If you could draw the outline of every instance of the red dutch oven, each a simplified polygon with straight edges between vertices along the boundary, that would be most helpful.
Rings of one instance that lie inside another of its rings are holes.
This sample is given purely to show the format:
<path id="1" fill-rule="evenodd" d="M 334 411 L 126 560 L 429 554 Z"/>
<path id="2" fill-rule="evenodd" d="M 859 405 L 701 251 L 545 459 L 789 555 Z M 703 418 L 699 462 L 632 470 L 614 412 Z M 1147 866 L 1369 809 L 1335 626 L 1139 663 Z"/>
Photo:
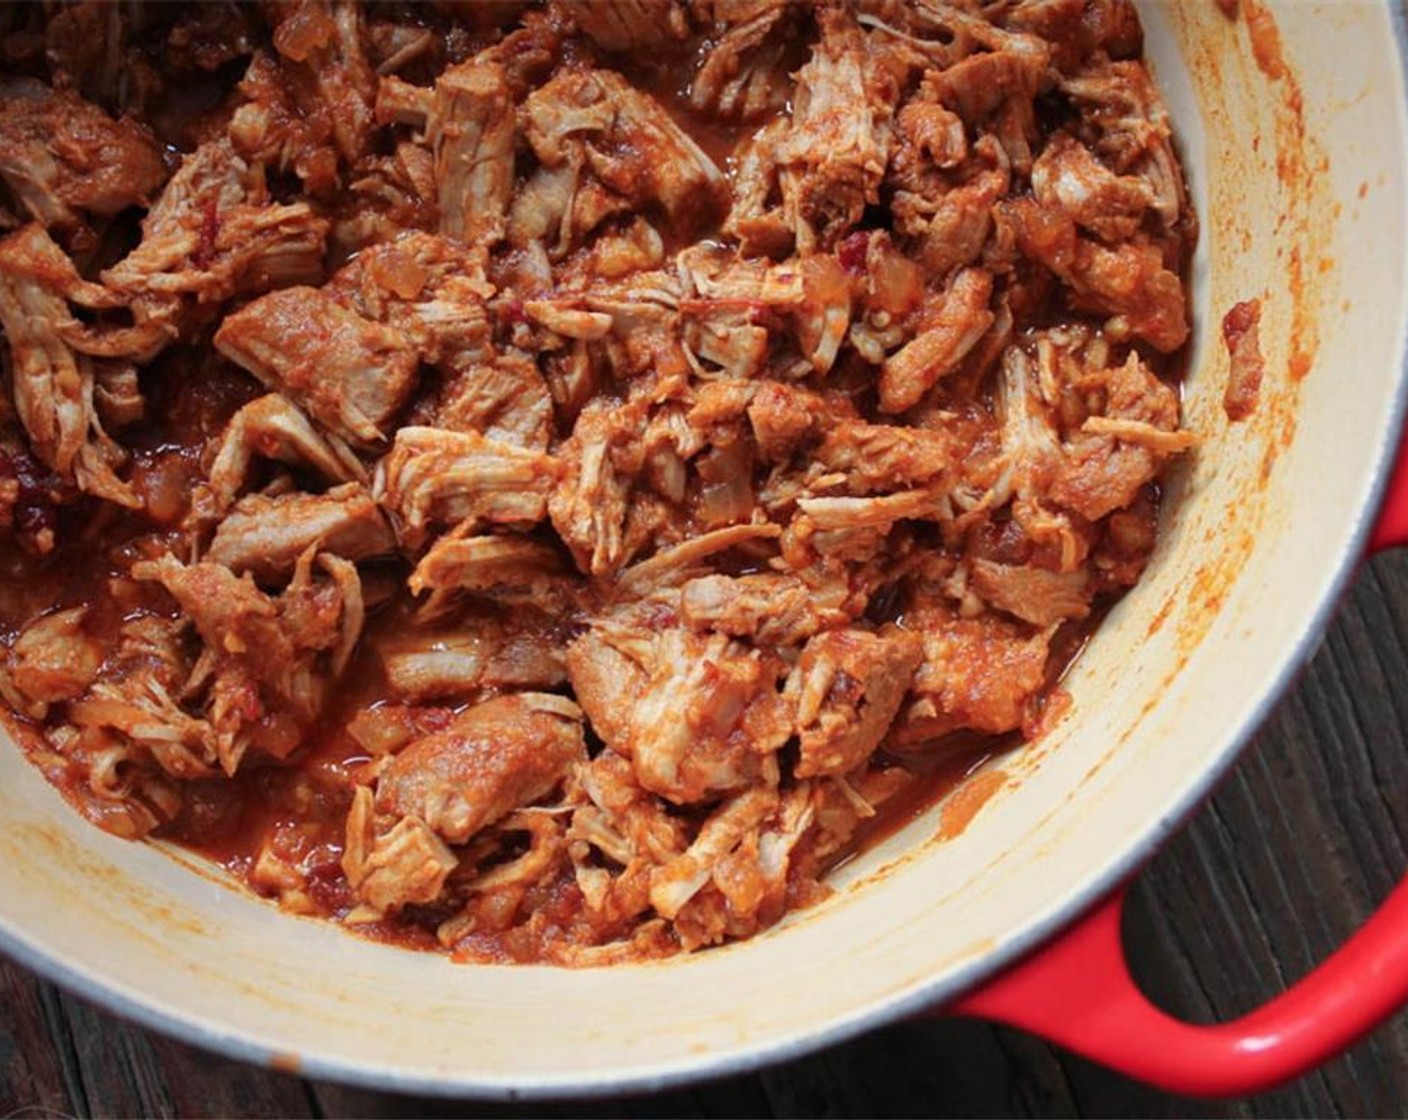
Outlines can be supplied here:
<path id="1" fill-rule="evenodd" d="M 1233 19 L 1216 3 L 1141 4 L 1150 61 L 1173 117 L 1203 229 L 1192 277 L 1196 325 L 1185 388 L 1185 419 L 1200 441 L 1168 485 L 1160 543 L 1144 581 L 1112 611 L 1068 676 L 1071 712 L 1038 743 L 989 763 L 967 788 L 840 869 L 834 896 L 751 941 L 665 962 L 582 970 L 465 965 L 360 940 L 329 924 L 292 917 L 238 889 L 190 856 L 104 836 L 75 815 L 8 742 L 0 746 L 0 948 L 52 979 L 148 1025 L 251 1061 L 387 1089 L 508 1098 L 641 1091 L 777 1061 L 935 1006 L 1020 1026 L 1131 1075 L 1177 1093 L 1243 1094 L 1295 1075 L 1343 1048 L 1408 999 L 1408 887 L 1399 887 L 1377 915 L 1331 959 L 1277 1000 L 1236 1022 L 1205 1028 L 1175 1021 L 1148 1004 L 1130 979 L 1118 937 L 1124 882 L 1202 800 L 1312 650 L 1364 550 L 1408 542 L 1408 470 L 1389 485 L 1403 415 L 1408 324 L 1408 152 L 1402 15 L 1396 6 L 1369 3 L 1241 0 Z M 1229 361 L 1218 327 L 1226 310 L 1257 298 L 1267 375 L 1258 409 L 1232 424 L 1222 406 Z"/>

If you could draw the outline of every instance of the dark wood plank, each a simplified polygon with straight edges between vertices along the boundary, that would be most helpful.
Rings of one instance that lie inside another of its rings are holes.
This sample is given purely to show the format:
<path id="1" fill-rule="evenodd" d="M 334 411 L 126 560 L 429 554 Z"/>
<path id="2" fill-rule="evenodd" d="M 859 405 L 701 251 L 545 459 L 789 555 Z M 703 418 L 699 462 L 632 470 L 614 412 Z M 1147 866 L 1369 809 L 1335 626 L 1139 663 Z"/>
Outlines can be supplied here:
<path id="1" fill-rule="evenodd" d="M 63 1116 L 126 1117 L 303 1117 L 319 1115 L 309 1086 L 295 1077 L 277 1074 L 226 1059 L 147 1031 L 41 981 L 7 961 L 0 959 L 0 1116 L 8 1120 Z"/>
<path id="2" fill-rule="evenodd" d="M 166 1082 L 154 1059 L 155 1039 L 148 1032 L 105 1014 L 84 1001 L 65 994 L 58 999 L 63 1015 L 73 1039 L 77 1073 L 82 1078 L 86 1114 L 96 1116 L 137 1116 L 168 1117 L 174 1115 Z"/>
<path id="3" fill-rule="evenodd" d="M 290 1118 L 319 1117 L 321 1113 L 310 1085 L 296 1076 L 271 1072 L 243 1063 L 212 1055 L 205 1051 L 165 1038 L 157 1038 L 154 1045 L 156 1067 L 166 1085 L 173 1116 L 182 1120 L 193 1117 Z"/>
<path id="4" fill-rule="evenodd" d="M 325 1115 L 385 1118 L 466 1116 L 543 1117 L 668 1117 L 1035 1116 L 1076 1116 L 1076 1106 L 1055 1053 L 1039 1041 L 1013 1032 L 957 1020 L 931 1020 L 897 1024 L 850 1043 L 762 1071 L 677 1090 L 606 1101 L 568 1101 L 507 1104 L 444 1101 L 366 1092 L 323 1084 L 316 1088 Z"/>
<path id="5" fill-rule="evenodd" d="M 1401 1013 L 1345 1055 L 1287 1087 L 1246 1101 L 1192 1101 L 1153 1091 L 1019 1033 L 964 1020 L 902 1022 L 842 1046 L 755 1073 L 651 1095 L 605 1100 L 518 1103 L 429 1100 L 305 1082 L 220 1059 L 122 1023 L 0 960 L 0 1117 L 68 1115 L 437 1117 L 852 1116 L 1148 1116 L 1153 1117 L 1396 1116 L 1408 1109 L 1408 1016 Z M 1408 556 L 1389 556 L 1368 564 L 1310 667 L 1206 806 L 1145 871 L 1131 891 L 1125 938 L 1134 974 L 1157 1003 L 1194 1021 L 1217 1021 L 1243 1013 L 1302 976 L 1354 931 L 1408 867 L 1408 749 L 1408 661 Z"/>
<path id="6" fill-rule="evenodd" d="M 6 959 L 0 958 L 0 1116 L 47 1115 L 84 1111 L 85 1104 L 72 1050 L 72 1041 L 59 1028 L 56 991 Z"/>

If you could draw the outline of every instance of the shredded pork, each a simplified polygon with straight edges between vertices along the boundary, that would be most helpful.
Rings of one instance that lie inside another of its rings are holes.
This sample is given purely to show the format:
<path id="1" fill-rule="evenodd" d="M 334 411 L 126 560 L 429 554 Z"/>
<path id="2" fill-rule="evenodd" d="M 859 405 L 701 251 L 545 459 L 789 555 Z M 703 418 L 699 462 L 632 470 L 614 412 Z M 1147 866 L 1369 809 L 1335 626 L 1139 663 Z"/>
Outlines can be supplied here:
<path id="1" fill-rule="evenodd" d="M 600 964 L 687 951 L 754 934 L 826 894 L 825 875 L 939 759 L 1011 746 L 1046 726 L 1064 660 L 1106 605 L 1138 579 L 1153 549 L 1163 473 L 1190 448 L 1169 363 L 1190 332 L 1182 275 L 1197 233 L 1167 116 L 1142 60 L 1139 23 L 1129 0 L 913 3 L 643 0 L 365 7 L 349 0 L 291 0 L 254 6 L 36 6 L 11 14 L 0 76 L 0 529 L 15 545 L 0 580 L 0 698 L 47 743 L 49 772 L 88 817 L 122 836 L 164 835 L 218 857 L 283 906 L 475 960 Z M 1229 416 L 1248 415 L 1262 374 L 1254 301 L 1228 314 Z"/>

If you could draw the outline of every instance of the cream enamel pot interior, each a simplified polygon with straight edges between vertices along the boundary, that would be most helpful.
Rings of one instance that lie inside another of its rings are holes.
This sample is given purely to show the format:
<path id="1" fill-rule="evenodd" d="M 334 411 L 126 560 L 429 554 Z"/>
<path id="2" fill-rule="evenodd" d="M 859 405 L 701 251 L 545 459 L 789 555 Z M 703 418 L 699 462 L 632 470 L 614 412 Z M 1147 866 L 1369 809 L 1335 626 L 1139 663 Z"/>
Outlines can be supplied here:
<path id="1" fill-rule="evenodd" d="M 1203 226 L 1193 279 L 1197 327 L 1186 388 L 1186 415 L 1201 444 L 1171 485 L 1161 543 L 1146 580 L 1114 610 L 1068 677 L 1073 709 L 1038 745 L 993 764 L 1007 779 L 957 837 L 938 840 L 941 806 L 842 869 L 834 898 L 749 942 L 663 963 L 582 971 L 472 966 L 365 942 L 333 926 L 289 916 L 171 853 L 105 836 L 70 810 L 10 743 L 0 744 L 0 947 L 39 972 L 141 1022 L 231 1054 L 314 1075 L 418 1091 L 498 1096 L 601 1093 L 726 1072 L 799 1053 L 958 996 L 1052 935 L 1116 884 L 1198 803 L 1312 647 L 1360 553 L 1399 438 L 1408 299 L 1408 152 L 1400 17 L 1390 6 L 1344 1 L 1269 4 L 1275 23 L 1251 0 L 1232 21 L 1210 0 L 1142 6 L 1149 54 L 1175 123 Z M 1228 369 L 1219 320 L 1235 301 L 1259 297 L 1268 376 L 1259 410 L 1246 422 L 1230 426 L 1220 404 Z"/>

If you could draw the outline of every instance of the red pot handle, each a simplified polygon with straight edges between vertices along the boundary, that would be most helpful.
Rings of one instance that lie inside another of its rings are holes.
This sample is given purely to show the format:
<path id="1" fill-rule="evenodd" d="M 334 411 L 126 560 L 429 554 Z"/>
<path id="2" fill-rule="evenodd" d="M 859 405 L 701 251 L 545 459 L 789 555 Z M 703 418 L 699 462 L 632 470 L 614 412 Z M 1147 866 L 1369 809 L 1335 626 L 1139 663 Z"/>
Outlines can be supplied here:
<path id="1" fill-rule="evenodd" d="M 1403 880 L 1363 927 L 1324 963 L 1280 996 L 1246 1016 L 1224 1024 L 1202 1026 L 1177 1020 L 1155 1007 L 1133 982 L 1122 950 L 1120 923 L 1127 888 L 1123 886 L 1054 940 L 946 1010 L 1017 1026 L 1150 1085 L 1189 1096 L 1235 1096 L 1266 1090 L 1317 1066 L 1345 1049 L 1408 1001 L 1408 882 Z M 1369 546 L 1371 551 L 1408 543 L 1408 443 L 1404 442 Z"/>
<path id="2" fill-rule="evenodd" d="M 1337 952 L 1288 991 L 1252 1013 L 1225 1024 L 1202 1026 L 1176 1020 L 1153 1005 L 1133 982 L 1123 954 L 1120 926 L 1125 886 L 1055 940 L 947 1010 L 951 1013 L 974 1016 L 1020 1027 L 1136 1079 L 1165 1090 L 1189 1096 L 1238 1096 L 1265 1090 L 1314 1068 L 1349 1046 L 1408 1000 L 1408 882 L 1401 883 L 1371 919 Z"/>
<path id="3" fill-rule="evenodd" d="M 1384 499 L 1368 545 L 1369 551 L 1373 552 L 1392 547 L 1408 545 L 1408 429 L 1405 429 L 1395 466 L 1389 480 Z"/>

